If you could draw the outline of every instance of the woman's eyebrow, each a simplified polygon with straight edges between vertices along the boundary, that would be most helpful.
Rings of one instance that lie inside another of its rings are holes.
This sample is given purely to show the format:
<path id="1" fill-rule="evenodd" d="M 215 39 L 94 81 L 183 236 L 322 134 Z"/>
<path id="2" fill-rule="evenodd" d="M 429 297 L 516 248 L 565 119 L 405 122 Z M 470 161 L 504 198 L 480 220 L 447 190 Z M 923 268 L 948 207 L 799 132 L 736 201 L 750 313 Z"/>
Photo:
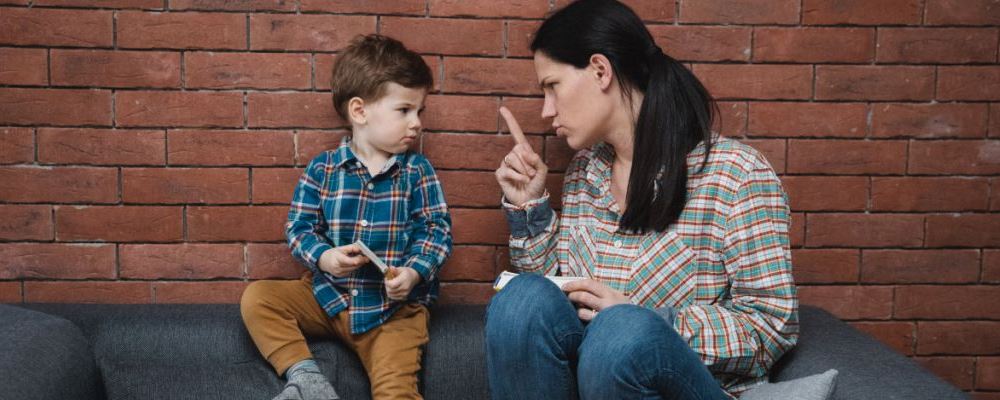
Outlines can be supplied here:
<path id="1" fill-rule="evenodd" d="M 542 88 L 543 88 L 548 84 L 547 81 L 550 77 L 548 75 L 539 82 L 539 87 Z"/>

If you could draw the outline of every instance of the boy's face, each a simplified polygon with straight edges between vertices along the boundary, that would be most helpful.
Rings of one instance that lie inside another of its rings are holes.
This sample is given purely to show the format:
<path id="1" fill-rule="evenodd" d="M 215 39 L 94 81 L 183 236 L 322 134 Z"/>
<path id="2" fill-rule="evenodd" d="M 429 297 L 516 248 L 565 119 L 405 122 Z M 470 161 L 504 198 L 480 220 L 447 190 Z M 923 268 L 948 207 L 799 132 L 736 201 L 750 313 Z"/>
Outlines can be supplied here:
<path id="1" fill-rule="evenodd" d="M 386 85 L 384 96 L 377 101 L 364 105 L 366 122 L 362 127 L 355 126 L 355 134 L 362 132 L 363 140 L 380 150 L 393 154 L 402 153 L 415 143 L 422 131 L 420 116 L 423 110 L 423 105 L 426 95 L 426 90 L 422 88 L 412 89 L 389 81 Z"/>

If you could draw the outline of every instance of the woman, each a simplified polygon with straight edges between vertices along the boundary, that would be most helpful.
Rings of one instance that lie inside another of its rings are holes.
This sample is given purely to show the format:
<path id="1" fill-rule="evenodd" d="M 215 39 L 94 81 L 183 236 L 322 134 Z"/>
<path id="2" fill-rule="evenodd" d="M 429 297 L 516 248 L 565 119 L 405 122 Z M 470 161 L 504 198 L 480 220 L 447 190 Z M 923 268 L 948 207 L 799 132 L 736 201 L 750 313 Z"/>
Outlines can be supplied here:
<path id="1" fill-rule="evenodd" d="M 536 72 L 545 97 L 542 114 L 577 153 L 566 171 L 560 216 L 551 209 L 544 188 L 547 167 L 530 146 L 508 109 L 500 109 L 517 143 L 495 172 L 504 195 L 503 206 L 511 228 L 511 262 L 522 273 L 495 296 L 488 309 L 486 327 L 488 375 L 494 399 L 728 398 L 764 381 L 770 367 L 797 339 L 797 304 L 791 270 L 788 236 L 789 213 L 779 180 L 766 160 L 752 148 L 711 133 L 716 104 L 690 70 L 661 51 L 634 11 L 614 0 L 580 0 L 555 13 L 541 25 L 532 44 Z M 559 288 L 539 274 L 587 277 Z"/>

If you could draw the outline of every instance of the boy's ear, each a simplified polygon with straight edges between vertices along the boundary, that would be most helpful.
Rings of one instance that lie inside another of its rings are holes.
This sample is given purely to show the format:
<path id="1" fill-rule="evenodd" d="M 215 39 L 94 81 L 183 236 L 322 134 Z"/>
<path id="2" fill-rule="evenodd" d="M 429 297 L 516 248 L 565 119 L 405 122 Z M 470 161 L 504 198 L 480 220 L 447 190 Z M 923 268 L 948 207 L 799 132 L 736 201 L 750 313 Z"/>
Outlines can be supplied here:
<path id="1" fill-rule="evenodd" d="M 352 124 L 364 125 L 367 121 L 367 117 L 365 109 L 365 103 L 363 99 L 359 97 L 353 97 L 348 101 L 347 108 L 349 119 Z"/>

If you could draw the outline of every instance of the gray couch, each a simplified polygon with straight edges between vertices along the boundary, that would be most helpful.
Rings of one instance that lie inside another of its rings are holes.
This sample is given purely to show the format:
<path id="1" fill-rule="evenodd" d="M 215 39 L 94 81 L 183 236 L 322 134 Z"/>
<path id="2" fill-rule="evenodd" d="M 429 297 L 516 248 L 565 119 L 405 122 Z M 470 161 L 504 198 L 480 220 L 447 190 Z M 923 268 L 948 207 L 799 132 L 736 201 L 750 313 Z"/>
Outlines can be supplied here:
<path id="1" fill-rule="evenodd" d="M 237 305 L 118 305 L 32 304 L 11 306 L 0 304 L 0 399 L 268 399 L 280 390 L 282 383 L 258 353 L 243 326 Z M 819 373 L 832 368 L 839 370 L 834 399 L 963 399 L 967 396 L 910 361 L 820 309 L 804 306 L 801 310 L 801 336 L 799 345 L 776 365 L 772 380 L 783 381 Z M 437 306 L 431 313 L 431 341 L 426 350 L 421 381 L 426 399 L 488 399 L 488 388 L 484 369 L 483 306 Z M 345 399 L 369 399 L 367 380 L 357 358 L 333 340 L 312 341 L 311 347 L 321 367 Z"/>

